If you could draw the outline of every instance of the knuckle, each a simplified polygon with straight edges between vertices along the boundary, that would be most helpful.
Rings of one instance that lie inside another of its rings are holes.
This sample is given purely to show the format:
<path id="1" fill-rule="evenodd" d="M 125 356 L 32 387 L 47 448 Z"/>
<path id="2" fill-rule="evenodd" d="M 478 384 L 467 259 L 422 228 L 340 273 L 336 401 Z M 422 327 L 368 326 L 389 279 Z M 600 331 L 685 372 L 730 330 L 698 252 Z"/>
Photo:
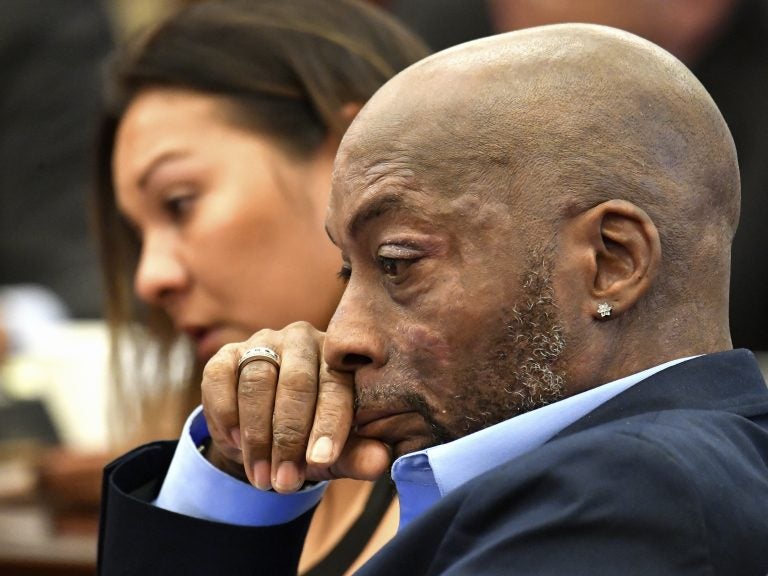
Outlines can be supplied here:
<path id="1" fill-rule="evenodd" d="M 316 346 L 314 346 L 317 340 L 317 335 L 320 333 L 309 322 L 301 320 L 293 323 L 286 327 L 285 332 L 288 341 L 292 344 L 301 344 L 316 356 Z"/>
<path id="2" fill-rule="evenodd" d="M 351 404 L 353 397 L 353 392 L 351 387 L 332 381 L 326 381 L 319 386 L 318 395 L 319 399 L 330 402 L 347 403 Z"/>
<path id="3" fill-rule="evenodd" d="M 253 448 L 262 448 L 269 445 L 269 433 L 264 427 L 256 425 L 244 425 L 241 430 L 241 434 L 243 441 Z"/>
<path id="4" fill-rule="evenodd" d="M 322 435 L 331 435 L 337 432 L 343 424 L 351 425 L 351 417 L 348 417 L 343 410 L 333 407 L 325 407 L 318 416 L 315 423 L 315 428 L 316 432 Z"/>
<path id="5" fill-rule="evenodd" d="M 316 395 L 317 387 L 317 375 L 313 368 L 308 366 L 295 366 L 285 369 L 281 374 L 281 388 L 298 393 L 311 393 L 313 397 Z"/>
<path id="6" fill-rule="evenodd" d="M 250 348 L 258 346 L 269 346 L 269 342 L 273 341 L 274 337 L 277 333 L 273 329 L 264 328 L 255 333 L 239 347 L 243 352 L 245 348 Z"/>
<path id="7" fill-rule="evenodd" d="M 284 420 L 274 425 L 273 434 L 273 443 L 279 450 L 286 451 L 304 450 L 307 442 L 307 429 L 301 422 L 294 420 Z"/>
<path id="8" fill-rule="evenodd" d="M 223 369 L 221 363 L 214 363 L 212 358 L 205 366 L 202 373 L 201 388 L 203 389 L 221 386 L 222 382 L 226 381 L 226 375 L 229 373 Z"/>
<path id="9" fill-rule="evenodd" d="M 292 331 L 301 332 L 309 332 L 314 331 L 314 327 L 307 321 L 303 320 L 299 320 L 292 323 L 285 328 Z"/>
<path id="10" fill-rule="evenodd" d="M 233 359 L 237 357 L 238 345 L 230 343 L 221 347 L 206 363 L 204 367 L 204 372 L 212 370 L 219 370 L 224 366 L 229 367 L 232 363 Z"/>
<path id="11" fill-rule="evenodd" d="M 231 425 L 237 423 L 238 417 L 237 406 L 226 398 L 215 396 L 208 399 L 203 398 L 203 404 L 206 417 L 219 422 L 223 425 Z"/>
<path id="12" fill-rule="evenodd" d="M 304 363 L 310 364 L 312 367 L 312 371 L 313 377 L 317 373 L 318 357 L 318 351 L 313 347 L 305 345 L 300 347 L 295 353 L 296 357 Z"/>
<path id="13" fill-rule="evenodd" d="M 224 358 L 230 358 L 236 354 L 238 350 L 240 345 L 237 343 L 225 343 L 219 350 L 216 354 L 214 354 L 213 358 L 223 357 Z"/>
<path id="14" fill-rule="evenodd" d="M 284 454 L 303 454 L 307 447 L 307 442 L 301 437 L 297 435 L 295 430 L 289 433 L 285 431 L 280 432 L 276 430 L 273 434 L 272 443 L 278 451 Z"/>
<path id="15" fill-rule="evenodd" d="M 227 350 L 227 345 L 216 353 L 205 365 L 202 372 L 201 388 L 204 390 L 231 386 L 234 380 L 234 372 L 236 357 L 232 355 L 231 349 Z"/>

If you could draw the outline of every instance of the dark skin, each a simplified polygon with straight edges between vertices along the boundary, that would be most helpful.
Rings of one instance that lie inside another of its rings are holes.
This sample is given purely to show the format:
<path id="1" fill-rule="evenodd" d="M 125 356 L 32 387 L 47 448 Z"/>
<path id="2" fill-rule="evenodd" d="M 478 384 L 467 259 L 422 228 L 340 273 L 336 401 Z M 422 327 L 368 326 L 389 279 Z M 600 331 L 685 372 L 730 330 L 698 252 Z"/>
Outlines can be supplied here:
<path id="1" fill-rule="evenodd" d="M 727 310 L 730 243 L 738 214 L 738 174 L 732 142 L 719 114 L 704 91 L 682 65 L 652 45 L 626 34 L 584 24 L 498 35 L 431 57 L 405 71 L 378 92 L 353 123 L 339 150 L 327 220 L 328 234 L 342 252 L 347 287 L 325 335 L 300 322 L 277 332 L 261 331 L 242 343 L 224 347 L 207 365 L 202 384 L 204 408 L 213 439 L 209 457 L 217 466 L 262 488 L 291 493 L 306 481 L 342 477 L 374 479 L 385 471 L 394 457 L 468 434 L 523 412 L 675 358 L 730 349 Z M 266 362 L 250 362 L 235 382 L 239 355 L 253 346 L 269 346 L 282 355 L 280 372 Z M 596 311 L 601 302 L 613 306 L 607 319 Z"/>

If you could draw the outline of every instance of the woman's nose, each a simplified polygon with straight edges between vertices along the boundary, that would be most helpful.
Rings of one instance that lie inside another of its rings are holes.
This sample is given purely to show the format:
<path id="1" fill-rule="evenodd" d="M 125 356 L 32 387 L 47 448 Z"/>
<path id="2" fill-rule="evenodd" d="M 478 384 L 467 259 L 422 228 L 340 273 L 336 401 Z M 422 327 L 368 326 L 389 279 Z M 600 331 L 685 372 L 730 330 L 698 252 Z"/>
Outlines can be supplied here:
<path id="1" fill-rule="evenodd" d="M 174 242 L 162 233 L 144 235 L 140 258 L 134 280 L 134 288 L 138 296 L 145 302 L 152 305 L 160 306 L 166 304 L 168 299 L 185 288 L 188 280 L 188 275 L 175 247 Z"/>

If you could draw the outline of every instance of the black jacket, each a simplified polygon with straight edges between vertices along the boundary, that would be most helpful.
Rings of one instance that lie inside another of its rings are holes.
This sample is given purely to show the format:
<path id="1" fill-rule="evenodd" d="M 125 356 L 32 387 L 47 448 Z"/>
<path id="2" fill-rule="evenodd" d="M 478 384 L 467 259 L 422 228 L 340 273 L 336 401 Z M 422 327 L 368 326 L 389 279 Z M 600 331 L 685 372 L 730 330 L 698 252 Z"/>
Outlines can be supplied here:
<path id="1" fill-rule="evenodd" d="M 765 576 L 768 572 L 768 389 L 750 352 L 738 350 L 701 357 L 659 372 L 593 411 L 537 450 L 498 467 L 457 489 L 412 523 L 363 568 L 360 574 L 458 574 L 593 575 L 597 574 Z M 139 448 L 107 467 L 99 559 L 101 574 L 293 574 L 310 515 L 276 528 L 242 528 L 188 518 L 152 507 L 145 501 L 156 493 L 173 452 L 172 444 L 162 443 Z"/>

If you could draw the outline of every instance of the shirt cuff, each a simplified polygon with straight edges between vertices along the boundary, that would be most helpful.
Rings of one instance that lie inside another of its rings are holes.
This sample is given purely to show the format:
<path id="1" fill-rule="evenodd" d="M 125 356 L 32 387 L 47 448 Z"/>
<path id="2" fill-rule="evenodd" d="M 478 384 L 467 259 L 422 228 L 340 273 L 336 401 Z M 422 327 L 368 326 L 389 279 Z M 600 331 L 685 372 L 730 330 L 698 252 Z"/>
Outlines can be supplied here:
<path id="1" fill-rule="evenodd" d="M 158 507 L 192 517 L 243 526 L 267 526 L 286 523 L 295 519 L 316 505 L 323 495 L 327 482 L 322 482 L 305 488 L 293 494 L 282 494 L 262 491 L 223 472 L 207 461 L 197 448 L 209 435 L 202 407 L 198 407 L 187 420 L 169 469 L 158 496 L 154 503 Z"/>

